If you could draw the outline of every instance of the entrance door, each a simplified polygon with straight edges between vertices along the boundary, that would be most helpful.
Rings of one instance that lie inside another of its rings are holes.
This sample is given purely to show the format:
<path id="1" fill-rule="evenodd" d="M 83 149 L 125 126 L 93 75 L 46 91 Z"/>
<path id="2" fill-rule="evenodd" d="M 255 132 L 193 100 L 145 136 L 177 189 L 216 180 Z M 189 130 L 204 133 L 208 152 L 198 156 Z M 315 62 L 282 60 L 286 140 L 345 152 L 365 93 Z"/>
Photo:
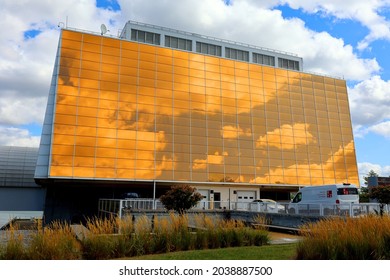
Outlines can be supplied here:
<path id="1" fill-rule="evenodd" d="M 209 209 L 209 190 L 197 190 L 197 192 L 199 192 L 202 196 L 202 198 L 197 207 L 197 208 L 204 209 Z"/>
<path id="2" fill-rule="evenodd" d="M 220 209 L 221 207 L 221 193 L 217 192 L 214 192 L 214 209 Z"/>

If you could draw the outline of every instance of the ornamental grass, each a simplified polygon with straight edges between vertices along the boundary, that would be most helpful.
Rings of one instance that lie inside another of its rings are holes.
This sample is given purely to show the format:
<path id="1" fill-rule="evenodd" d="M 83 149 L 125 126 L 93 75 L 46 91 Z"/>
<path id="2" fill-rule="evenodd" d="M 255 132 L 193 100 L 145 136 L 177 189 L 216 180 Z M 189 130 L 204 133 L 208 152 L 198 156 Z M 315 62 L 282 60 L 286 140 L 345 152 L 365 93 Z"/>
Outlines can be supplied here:
<path id="1" fill-rule="evenodd" d="M 301 232 L 304 238 L 297 246 L 297 259 L 324 260 L 375 260 L 390 259 L 390 216 L 369 215 L 369 216 L 354 218 L 350 217 L 340 218 L 330 218 L 313 224 L 309 224 L 301 228 Z"/>
<path id="2" fill-rule="evenodd" d="M 225 220 L 199 214 L 194 216 L 170 214 L 166 216 L 149 218 L 145 215 L 137 217 L 128 216 L 121 219 L 117 218 L 100 219 L 94 218 L 87 221 L 85 230 L 83 235 L 77 239 L 69 225 L 56 222 L 45 228 L 32 234 L 28 242 L 23 242 L 24 237 L 20 235 L 17 230 L 12 229 L 7 232 L 9 236 L 7 244 L 0 246 L 0 259 L 110 259 L 187 250 L 223 248 L 237 246 L 260 246 L 269 243 L 268 231 L 248 228 L 241 221 Z"/>

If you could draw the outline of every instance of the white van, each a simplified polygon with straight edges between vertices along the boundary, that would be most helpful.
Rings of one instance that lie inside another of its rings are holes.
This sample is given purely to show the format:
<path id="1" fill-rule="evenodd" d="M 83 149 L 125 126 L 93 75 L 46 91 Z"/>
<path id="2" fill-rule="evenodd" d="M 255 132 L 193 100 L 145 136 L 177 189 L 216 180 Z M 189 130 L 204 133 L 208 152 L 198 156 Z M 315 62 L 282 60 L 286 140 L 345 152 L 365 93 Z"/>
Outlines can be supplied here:
<path id="1" fill-rule="evenodd" d="M 291 201 L 288 208 L 289 213 L 293 214 L 296 213 L 325 214 L 340 214 L 336 211 L 343 211 L 345 212 L 350 209 L 350 205 L 355 203 L 358 204 L 359 200 L 358 188 L 354 185 L 343 183 L 344 184 L 339 184 L 316 186 L 310 186 L 301 188 Z"/>

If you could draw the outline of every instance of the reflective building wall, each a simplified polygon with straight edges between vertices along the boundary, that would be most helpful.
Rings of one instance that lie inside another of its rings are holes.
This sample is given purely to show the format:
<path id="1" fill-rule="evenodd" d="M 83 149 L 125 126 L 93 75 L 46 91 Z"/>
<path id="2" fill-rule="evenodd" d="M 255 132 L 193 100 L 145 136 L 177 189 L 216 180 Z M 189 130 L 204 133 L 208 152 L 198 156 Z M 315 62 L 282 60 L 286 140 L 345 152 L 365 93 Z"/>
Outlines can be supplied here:
<path id="1" fill-rule="evenodd" d="M 359 185 L 355 152 L 346 84 L 343 80 L 201 54 L 67 30 L 62 30 L 56 66 L 58 70 L 56 84 L 50 154 L 48 158 L 48 178 L 104 179 L 130 181 L 140 180 L 204 182 L 233 182 L 249 184 L 262 184 L 317 185 L 347 182 Z"/>

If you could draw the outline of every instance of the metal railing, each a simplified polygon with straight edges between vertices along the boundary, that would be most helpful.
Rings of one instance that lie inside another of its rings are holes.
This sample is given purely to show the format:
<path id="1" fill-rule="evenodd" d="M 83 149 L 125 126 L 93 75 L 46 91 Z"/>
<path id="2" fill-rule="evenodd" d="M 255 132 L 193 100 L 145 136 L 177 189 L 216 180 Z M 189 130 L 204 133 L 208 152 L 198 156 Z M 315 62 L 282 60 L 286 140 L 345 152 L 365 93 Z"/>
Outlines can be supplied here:
<path id="1" fill-rule="evenodd" d="M 165 208 L 159 200 L 147 199 L 127 199 L 123 200 L 119 199 L 100 199 L 98 205 L 98 210 L 100 215 L 112 215 L 122 217 L 124 211 L 139 210 L 162 210 Z"/>
<path id="2" fill-rule="evenodd" d="M 231 210 L 246 211 L 262 213 L 276 213 L 293 215 L 314 216 L 347 216 L 354 217 L 371 214 L 380 214 L 380 203 L 342 204 L 297 204 L 286 202 L 271 203 L 257 202 L 223 201 L 201 201 L 193 208 L 199 210 Z M 124 200 L 116 199 L 99 199 L 99 214 L 112 215 L 122 217 L 125 212 L 131 211 L 154 210 L 163 210 L 165 209 L 162 203 L 157 199 L 128 199 Z M 384 205 L 383 212 L 388 214 L 390 210 L 389 205 Z"/>
<path id="3" fill-rule="evenodd" d="M 279 213 L 295 214 L 309 216 L 346 216 L 355 217 L 363 215 L 374 214 L 380 214 L 380 203 L 370 203 L 348 204 L 305 204 L 283 203 L 279 203 L 284 207 L 284 211 L 279 211 Z M 385 205 L 384 210 L 383 208 L 384 213 L 389 213 L 389 206 Z"/>
<path id="4" fill-rule="evenodd" d="M 220 209 L 227 210 L 238 210 L 256 212 L 269 213 L 294 214 L 314 216 L 357 216 L 371 214 L 380 214 L 380 204 L 378 203 L 345 204 L 295 204 L 287 202 L 270 203 L 258 202 L 237 202 L 217 201 L 204 201 L 206 202 L 201 202 L 194 208 L 208 210 L 212 209 L 216 210 Z M 385 205 L 383 211 L 385 213 L 389 213 L 390 209 L 389 205 Z"/>
<path id="5" fill-rule="evenodd" d="M 98 210 L 100 215 L 118 215 L 121 209 L 120 206 L 120 200 L 116 199 L 100 199 L 98 203 Z"/>

